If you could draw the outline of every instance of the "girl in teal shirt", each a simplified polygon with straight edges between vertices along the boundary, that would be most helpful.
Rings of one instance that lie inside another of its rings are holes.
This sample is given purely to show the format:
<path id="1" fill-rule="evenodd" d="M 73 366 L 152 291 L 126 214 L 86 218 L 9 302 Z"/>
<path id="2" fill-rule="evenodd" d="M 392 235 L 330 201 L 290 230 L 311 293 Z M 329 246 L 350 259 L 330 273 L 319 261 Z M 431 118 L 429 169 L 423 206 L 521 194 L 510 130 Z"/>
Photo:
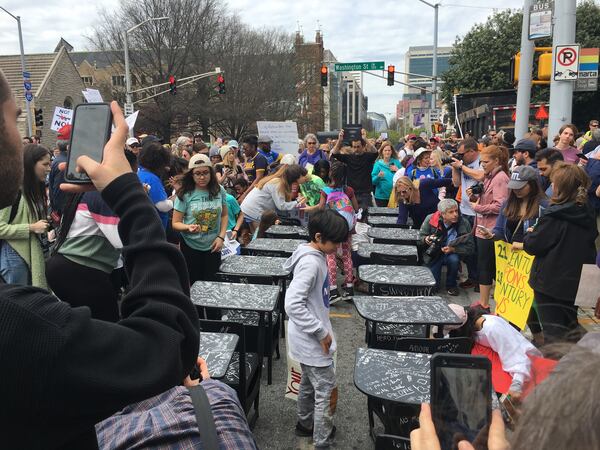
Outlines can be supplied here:
<path id="1" fill-rule="evenodd" d="M 372 182 L 375 187 L 375 200 L 378 207 L 386 207 L 393 187 L 393 179 L 394 175 L 402 166 L 392 145 L 389 141 L 384 141 L 379 150 L 379 156 L 373 167 L 372 174 Z"/>

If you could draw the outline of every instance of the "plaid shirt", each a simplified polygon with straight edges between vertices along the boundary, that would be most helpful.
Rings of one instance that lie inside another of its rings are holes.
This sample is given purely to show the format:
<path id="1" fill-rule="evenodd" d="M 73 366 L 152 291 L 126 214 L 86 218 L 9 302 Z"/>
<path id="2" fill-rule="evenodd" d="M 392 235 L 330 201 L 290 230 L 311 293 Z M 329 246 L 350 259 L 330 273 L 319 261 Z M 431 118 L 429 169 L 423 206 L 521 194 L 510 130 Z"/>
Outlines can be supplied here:
<path id="1" fill-rule="evenodd" d="M 187 387 L 178 386 L 149 399 L 128 406 L 120 412 L 97 424 L 96 429 L 99 448 L 115 450 L 137 448 L 170 449 L 174 450 L 203 449 L 202 441 L 196 421 L 194 408 Z M 214 418 L 219 444 L 221 450 L 253 450 L 257 448 L 247 422 L 245 415 L 234 390 L 219 381 L 208 379 L 201 383 L 207 395 Z"/>

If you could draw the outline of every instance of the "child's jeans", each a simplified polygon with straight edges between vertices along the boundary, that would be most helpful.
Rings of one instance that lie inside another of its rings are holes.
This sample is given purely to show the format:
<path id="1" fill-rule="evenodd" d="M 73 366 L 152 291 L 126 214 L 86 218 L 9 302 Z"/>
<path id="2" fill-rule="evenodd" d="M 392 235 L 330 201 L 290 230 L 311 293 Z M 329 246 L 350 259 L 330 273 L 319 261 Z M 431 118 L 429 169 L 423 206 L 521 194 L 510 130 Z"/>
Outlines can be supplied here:
<path id="1" fill-rule="evenodd" d="M 347 241 L 341 243 L 338 252 L 327 255 L 327 263 L 328 267 L 329 281 L 331 288 L 337 287 L 337 265 L 336 256 L 341 249 L 341 258 L 343 262 L 345 283 L 348 287 L 353 284 L 353 269 L 351 249 L 352 245 L 351 236 L 349 236 Z"/>
<path id="2" fill-rule="evenodd" d="M 338 394 L 333 363 L 327 367 L 318 367 L 301 364 L 302 376 L 298 394 L 297 405 L 299 424 L 308 429 L 313 428 L 313 439 L 315 448 L 322 447 L 326 447 L 331 443 L 328 439 L 333 429 L 333 415 L 336 409 Z"/>

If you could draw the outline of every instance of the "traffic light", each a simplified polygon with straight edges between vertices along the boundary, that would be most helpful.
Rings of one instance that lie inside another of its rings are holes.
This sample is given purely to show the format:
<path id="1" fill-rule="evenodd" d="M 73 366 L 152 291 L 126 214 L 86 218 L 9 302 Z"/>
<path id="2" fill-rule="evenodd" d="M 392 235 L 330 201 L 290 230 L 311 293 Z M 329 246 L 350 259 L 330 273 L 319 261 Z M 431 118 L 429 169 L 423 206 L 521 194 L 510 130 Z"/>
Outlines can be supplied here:
<path id="1" fill-rule="evenodd" d="M 537 75 L 538 80 L 546 80 L 546 81 L 551 79 L 553 58 L 552 53 L 543 53 L 539 55 L 538 64 L 538 77 Z"/>
<path id="2" fill-rule="evenodd" d="M 225 86 L 225 80 L 223 75 L 221 74 L 220 73 L 217 77 L 218 87 L 218 93 L 221 94 L 225 94 L 226 91 Z"/>
<path id="3" fill-rule="evenodd" d="M 177 94 L 176 79 L 173 75 L 170 75 L 169 78 L 169 85 L 170 93 L 171 95 L 175 95 Z"/>
<path id="4" fill-rule="evenodd" d="M 43 112 L 41 108 L 39 109 L 34 109 L 35 123 L 36 127 L 41 127 L 44 125 L 43 118 Z"/>
<path id="5" fill-rule="evenodd" d="M 393 86 L 394 84 L 395 66 L 393 65 L 389 65 L 387 71 L 387 85 L 389 86 Z"/>
<path id="6" fill-rule="evenodd" d="M 511 58 L 510 69 L 510 80 L 513 85 L 519 84 L 518 83 L 519 74 L 520 62 L 520 52 Z"/>
<path id="7" fill-rule="evenodd" d="M 322 65 L 321 70 L 320 68 L 321 78 L 321 86 L 324 87 L 328 86 L 328 68 L 326 65 Z"/>

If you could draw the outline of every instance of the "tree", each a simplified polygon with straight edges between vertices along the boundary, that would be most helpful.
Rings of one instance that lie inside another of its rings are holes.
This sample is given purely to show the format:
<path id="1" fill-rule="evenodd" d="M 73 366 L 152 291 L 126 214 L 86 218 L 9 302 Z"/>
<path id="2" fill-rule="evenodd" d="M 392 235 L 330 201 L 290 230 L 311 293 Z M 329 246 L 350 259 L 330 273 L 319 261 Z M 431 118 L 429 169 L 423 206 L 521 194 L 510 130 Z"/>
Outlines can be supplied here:
<path id="1" fill-rule="evenodd" d="M 492 14 L 484 24 L 477 24 L 462 38 L 457 37 L 449 62 L 450 69 L 441 76 L 443 81 L 442 96 L 447 105 L 452 104 L 452 97 L 455 89 L 462 93 L 509 89 L 513 88 L 510 81 L 510 60 L 520 49 L 521 27 L 523 16 L 520 11 L 508 10 Z M 592 0 L 583 0 L 577 7 L 576 41 L 584 47 L 600 47 L 600 7 Z M 573 121 L 580 126 L 586 124 L 593 117 L 598 115 L 598 104 L 600 104 L 600 93 L 574 93 Z M 532 86 L 532 102 L 549 102 L 549 90 L 547 86 Z M 551 39 L 536 40 L 536 46 L 552 46 Z"/>

